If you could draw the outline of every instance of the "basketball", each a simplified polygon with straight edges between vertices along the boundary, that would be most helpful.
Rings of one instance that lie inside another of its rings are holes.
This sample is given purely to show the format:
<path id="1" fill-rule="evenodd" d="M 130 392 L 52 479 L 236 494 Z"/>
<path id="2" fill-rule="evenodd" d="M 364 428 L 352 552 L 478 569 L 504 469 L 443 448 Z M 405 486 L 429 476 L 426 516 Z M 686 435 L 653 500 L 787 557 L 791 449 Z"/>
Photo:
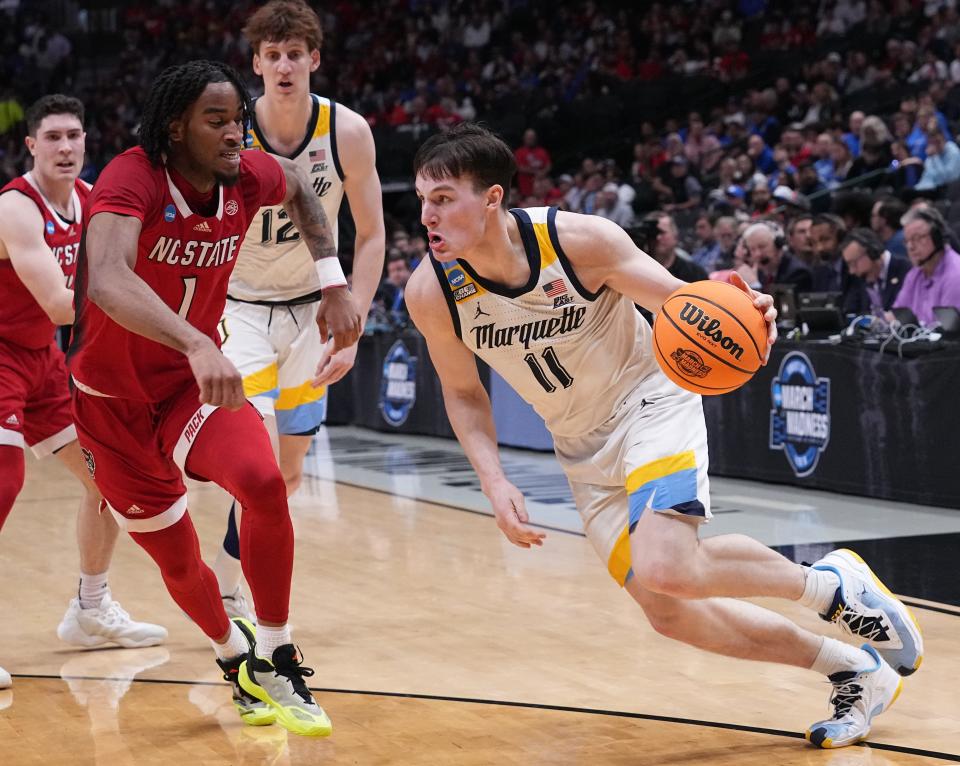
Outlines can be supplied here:
<path id="1" fill-rule="evenodd" d="M 658 361 L 665 374 L 678 385 L 687 390 L 704 395 L 716 395 L 733 391 L 748 381 L 760 367 L 767 347 L 767 327 L 762 315 L 743 291 L 728 283 L 706 280 L 682 286 L 666 300 L 654 323 L 654 345 Z"/>

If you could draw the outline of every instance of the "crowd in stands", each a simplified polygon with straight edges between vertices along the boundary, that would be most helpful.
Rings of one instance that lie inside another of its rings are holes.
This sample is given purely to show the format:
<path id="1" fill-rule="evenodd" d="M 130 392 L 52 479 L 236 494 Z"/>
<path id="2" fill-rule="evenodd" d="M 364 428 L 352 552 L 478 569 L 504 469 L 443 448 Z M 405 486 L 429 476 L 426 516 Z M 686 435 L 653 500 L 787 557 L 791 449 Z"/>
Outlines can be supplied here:
<path id="1" fill-rule="evenodd" d="M 550 205 L 609 218 L 627 230 L 675 268 L 695 266 L 709 273 L 735 268 L 763 286 L 790 274 L 802 290 L 842 286 L 866 261 L 848 264 L 840 251 L 849 232 L 874 230 L 894 258 L 906 254 L 897 212 L 922 203 L 946 214 L 945 233 L 960 204 L 950 206 L 960 174 L 960 150 L 955 142 L 960 114 L 960 17 L 955 0 L 716 0 L 644 3 L 629 10 L 616 2 L 561 0 L 548 4 L 519 0 L 341 0 L 319 6 L 325 29 L 323 64 L 312 85 L 365 115 L 380 142 L 402 134 L 415 141 L 460 120 L 484 119 L 515 145 L 519 171 L 510 201 L 519 206 Z M 82 97 L 88 108 L 88 181 L 114 155 L 135 142 L 140 97 L 162 67 L 191 58 L 215 58 L 232 64 L 257 88 L 238 23 L 256 3 L 249 0 L 168 0 L 99 4 L 79 13 L 68 3 L 6 0 L 0 8 L 4 41 L 0 65 L 0 183 L 22 172 L 28 164 L 22 141 L 24 108 L 36 94 L 59 90 Z M 746 228 L 760 220 L 778 221 L 789 258 L 755 258 L 772 227 Z M 407 246 L 418 239 L 409 204 L 388 221 Z M 835 215 L 832 248 L 815 245 L 825 215 Z M 815 272 L 829 264 L 841 282 L 821 285 Z M 643 99 L 662 85 L 667 96 L 646 112 Z M 384 286 L 384 312 L 395 311 L 396 293 Z M 415 259 L 423 254 L 403 245 L 391 251 Z M 395 152 L 381 147 L 383 163 Z"/>

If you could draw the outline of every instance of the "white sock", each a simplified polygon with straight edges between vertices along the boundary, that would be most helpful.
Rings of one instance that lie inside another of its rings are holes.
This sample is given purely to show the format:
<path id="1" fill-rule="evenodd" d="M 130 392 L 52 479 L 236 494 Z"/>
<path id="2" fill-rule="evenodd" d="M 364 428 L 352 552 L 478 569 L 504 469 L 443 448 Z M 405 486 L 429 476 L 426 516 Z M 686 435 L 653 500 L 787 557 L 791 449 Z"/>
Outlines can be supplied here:
<path id="1" fill-rule="evenodd" d="M 233 596 L 239 588 L 242 576 L 242 569 L 241 562 L 229 554 L 221 545 L 214 563 L 212 569 L 217 579 L 221 596 Z"/>
<path id="2" fill-rule="evenodd" d="M 826 611 L 830 607 L 837 589 L 840 585 L 840 579 L 833 571 L 816 569 L 809 567 L 803 567 L 806 578 L 804 592 L 798 600 L 800 604 L 821 613 Z"/>
<path id="3" fill-rule="evenodd" d="M 80 577 L 78 596 L 81 608 L 86 609 L 95 609 L 101 606 L 104 596 L 109 595 L 108 576 L 107 572 L 94 575 L 88 574 L 81 572 Z"/>
<path id="4" fill-rule="evenodd" d="M 231 631 L 225 643 L 219 644 L 211 639 L 211 643 L 219 659 L 224 660 L 231 659 L 249 652 L 249 645 L 246 638 L 243 633 L 237 625 L 230 621 Z"/>
<path id="5" fill-rule="evenodd" d="M 820 650 L 810 670 L 829 676 L 837 672 L 850 671 L 860 671 L 875 664 L 872 656 L 862 649 L 832 638 L 824 637 Z"/>
<path id="6" fill-rule="evenodd" d="M 257 656 L 272 661 L 273 654 L 276 648 L 288 644 L 292 643 L 290 631 L 288 624 L 280 627 L 270 627 L 262 626 L 258 622 L 256 634 L 256 652 Z"/>

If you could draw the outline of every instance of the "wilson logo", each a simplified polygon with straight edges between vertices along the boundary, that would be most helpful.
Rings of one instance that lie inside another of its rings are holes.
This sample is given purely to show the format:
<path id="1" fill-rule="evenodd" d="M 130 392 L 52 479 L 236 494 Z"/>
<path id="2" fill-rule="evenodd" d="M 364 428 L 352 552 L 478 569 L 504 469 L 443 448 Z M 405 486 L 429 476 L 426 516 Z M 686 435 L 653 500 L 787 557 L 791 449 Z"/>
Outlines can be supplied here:
<path id="1" fill-rule="evenodd" d="M 680 320 L 697 329 L 701 334 L 715 342 L 737 360 L 741 359 L 744 349 L 731 338 L 723 334 L 720 321 L 709 316 L 699 307 L 687 302 L 679 315 Z"/>

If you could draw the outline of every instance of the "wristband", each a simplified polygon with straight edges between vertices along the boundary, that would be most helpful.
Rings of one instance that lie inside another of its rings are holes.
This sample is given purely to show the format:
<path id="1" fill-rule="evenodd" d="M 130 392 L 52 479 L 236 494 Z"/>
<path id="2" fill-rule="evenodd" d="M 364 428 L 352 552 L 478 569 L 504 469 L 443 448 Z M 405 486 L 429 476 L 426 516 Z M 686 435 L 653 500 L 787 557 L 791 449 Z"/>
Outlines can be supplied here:
<path id="1" fill-rule="evenodd" d="M 347 286 L 347 281 L 338 258 L 327 256 L 319 259 L 315 261 L 315 266 L 320 282 L 321 289 Z"/>

